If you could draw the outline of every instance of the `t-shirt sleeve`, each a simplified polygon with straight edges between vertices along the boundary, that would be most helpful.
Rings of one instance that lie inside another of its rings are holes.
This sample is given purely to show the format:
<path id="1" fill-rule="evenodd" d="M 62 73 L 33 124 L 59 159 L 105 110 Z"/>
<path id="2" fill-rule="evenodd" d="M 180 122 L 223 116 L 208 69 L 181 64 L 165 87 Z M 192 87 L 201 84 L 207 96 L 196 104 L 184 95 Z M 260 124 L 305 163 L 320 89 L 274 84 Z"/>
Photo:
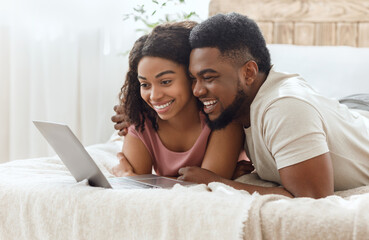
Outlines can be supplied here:
<path id="1" fill-rule="evenodd" d="M 137 138 L 140 138 L 138 133 L 136 129 L 135 130 L 135 126 L 136 125 L 132 124 L 128 127 L 128 134 L 129 134 Z"/>
<path id="2" fill-rule="evenodd" d="M 264 142 L 275 160 L 278 169 L 293 165 L 323 154 L 329 152 L 325 131 L 324 121 L 318 110 L 309 103 L 299 99 L 289 97 L 280 99 L 271 104 L 266 110 L 263 116 L 263 136 Z"/>

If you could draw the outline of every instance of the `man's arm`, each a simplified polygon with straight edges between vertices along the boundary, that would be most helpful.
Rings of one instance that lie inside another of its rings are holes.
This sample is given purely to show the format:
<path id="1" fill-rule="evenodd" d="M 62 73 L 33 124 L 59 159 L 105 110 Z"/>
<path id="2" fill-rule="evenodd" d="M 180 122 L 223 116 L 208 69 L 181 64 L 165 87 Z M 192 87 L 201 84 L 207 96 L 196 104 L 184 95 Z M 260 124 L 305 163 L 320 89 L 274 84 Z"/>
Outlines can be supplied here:
<path id="1" fill-rule="evenodd" d="M 333 170 L 329 152 L 321 155 L 291 166 L 279 170 L 282 183 L 282 187 L 263 187 L 237 182 L 223 178 L 207 170 L 196 167 L 188 167 L 180 169 L 179 174 L 181 175 L 178 179 L 199 183 L 221 182 L 240 190 L 244 190 L 250 193 L 258 192 L 260 194 L 278 194 L 290 197 L 306 197 L 319 198 L 328 196 L 333 194 L 334 190 L 333 175 Z"/>
<path id="2" fill-rule="evenodd" d="M 281 187 L 262 187 L 243 183 L 223 178 L 208 170 L 197 167 L 187 167 L 179 169 L 179 174 L 181 175 L 178 179 L 180 180 L 193 182 L 201 184 L 207 184 L 211 182 L 220 182 L 239 190 L 245 190 L 251 194 L 257 192 L 260 194 L 277 194 L 284 195 L 289 197 L 293 197 L 288 191 Z"/>
<path id="3" fill-rule="evenodd" d="M 329 153 L 326 153 L 310 159 L 294 165 L 283 168 L 279 170 L 281 181 L 283 186 L 296 197 L 305 197 L 320 198 L 328 196 L 334 194 L 334 182 L 332 161 Z"/>

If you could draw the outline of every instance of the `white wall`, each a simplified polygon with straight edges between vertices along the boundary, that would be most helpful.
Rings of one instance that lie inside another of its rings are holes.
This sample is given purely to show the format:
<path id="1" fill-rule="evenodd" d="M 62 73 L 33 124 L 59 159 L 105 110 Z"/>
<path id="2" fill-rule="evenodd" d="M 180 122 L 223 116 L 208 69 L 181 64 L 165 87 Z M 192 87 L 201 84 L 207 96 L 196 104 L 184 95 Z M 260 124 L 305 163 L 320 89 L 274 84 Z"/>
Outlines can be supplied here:
<path id="1" fill-rule="evenodd" d="M 112 108 L 118 101 L 117 97 L 127 69 L 127 56 L 122 54 L 130 49 L 135 39 L 142 35 L 134 30 L 141 27 L 132 20 L 122 21 L 124 14 L 131 12 L 134 6 L 143 3 L 152 7 L 152 1 L 116 0 L 65 0 L 61 1 L 53 0 L 0 0 L 0 141 L 0 162 L 17 159 L 45 156 L 53 153 L 45 141 L 32 124 L 32 120 L 44 120 L 67 123 L 85 145 L 104 142 L 110 137 L 114 130 L 110 118 L 113 114 Z M 209 0 L 201 1 L 187 0 L 184 7 L 173 6 L 167 11 L 176 12 L 180 9 L 187 12 L 196 11 L 203 20 L 207 17 Z"/>

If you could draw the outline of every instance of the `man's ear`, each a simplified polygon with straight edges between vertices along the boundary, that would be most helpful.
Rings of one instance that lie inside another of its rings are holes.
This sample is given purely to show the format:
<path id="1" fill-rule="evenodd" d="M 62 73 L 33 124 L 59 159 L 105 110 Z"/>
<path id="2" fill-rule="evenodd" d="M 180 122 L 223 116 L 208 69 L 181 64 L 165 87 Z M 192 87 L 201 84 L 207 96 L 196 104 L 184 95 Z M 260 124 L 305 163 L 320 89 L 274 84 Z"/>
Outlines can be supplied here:
<path id="1" fill-rule="evenodd" d="M 254 82 L 257 77 L 258 73 L 258 66 L 256 62 L 252 60 L 248 61 L 241 67 L 241 77 L 243 81 L 247 86 L 251 86 Z"/>

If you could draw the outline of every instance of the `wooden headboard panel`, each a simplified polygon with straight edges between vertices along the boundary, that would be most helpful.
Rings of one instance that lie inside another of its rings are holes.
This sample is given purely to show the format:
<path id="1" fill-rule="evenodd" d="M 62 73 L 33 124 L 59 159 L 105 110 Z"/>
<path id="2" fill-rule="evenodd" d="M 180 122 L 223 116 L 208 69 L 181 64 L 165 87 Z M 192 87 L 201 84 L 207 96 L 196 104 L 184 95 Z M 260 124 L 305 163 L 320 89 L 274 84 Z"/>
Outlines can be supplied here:
<path id="1" fill-rule="evenodd" d="M 257 22 L 262 31 L 267 43 L 282 44 L 309 45 L 344 45 L 358 47 L 369 47 L 369 0 L 211 0 L 209 7 L 209 14 L 210 16 L 220 13 L 237 12 L 248 16 Z"/>

